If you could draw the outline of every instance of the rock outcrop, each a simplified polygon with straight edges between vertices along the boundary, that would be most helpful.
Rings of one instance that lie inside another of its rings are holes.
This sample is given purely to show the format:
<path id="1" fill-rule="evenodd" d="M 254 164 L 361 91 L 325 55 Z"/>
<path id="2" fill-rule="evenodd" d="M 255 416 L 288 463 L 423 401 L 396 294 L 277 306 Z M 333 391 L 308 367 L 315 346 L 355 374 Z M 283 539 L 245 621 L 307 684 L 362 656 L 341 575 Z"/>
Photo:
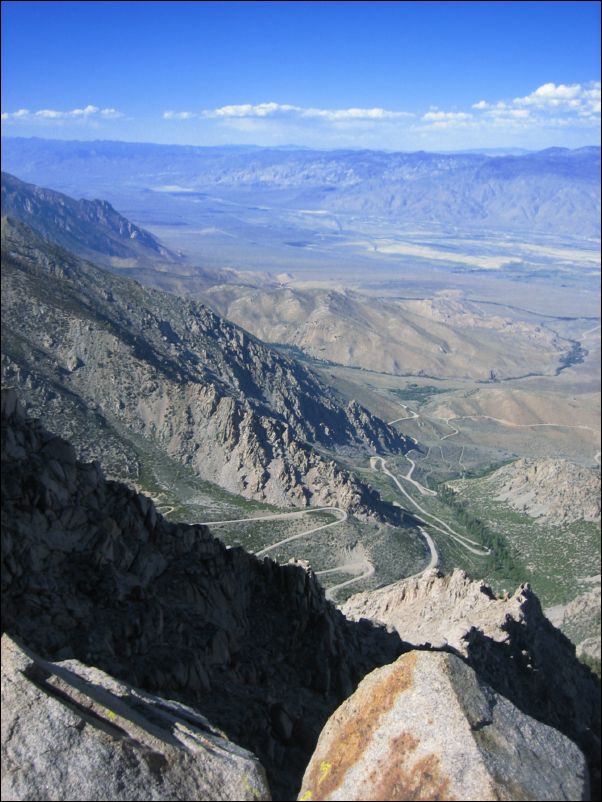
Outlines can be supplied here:
<path id="1" fill-rule="evenodd" d="M 480 480 L 481 485 L 488 490 L 492 499 L 505 503 L 515 510 L 527 514 L 539 523 L 559 526 L 568 525 L 578 520 L 601 522 L 601 482 L 599 470 L 583 467 L 562 459 L 529 459 L 523 458 L 502 467 Z M 462 487 L 462 482 L 449 483 L 453 490 L 455 486 Z"/>
<path id="2" fill-rule="evenodd" d="M 394 664 L 376 670 L 363 680 L 354 694 L 341 705 L 326 724 L 304 776 L 299 800 L 581 800 L 588 797 L 588 780 L 585 759 L 575 744 L 555 730 L 524 715 L 506 699 L 481 682 L 474 671 L 459 658 L 451 654 L 413 651 L 400 657 Z"/>
<path id="3" fill-rule="evenodd" d="M 2 799 L 7 800 L 44 799 L 117 800 L 174 800 L 178 799 L 267 800 L 271 798 L 264 771 L 256 757 L 229 741 L 196 711 L 184 705 L 148 694 L 116 680 L 99 670 L 72 660 L 56 663 L 45 661 L 4 634 L 2 638 Z"/>
<path id="4" fill-rule="evenodd" d="M 284 506 L 338 506 L 359 515 L 379 515 L 397 523 L 400 512 L 330 457 L 338 451 L 364 454 L 402 451 L 407 447 L 404 438 L 355 402 L 345 403 L 311 371 L 271 349 L 197 302 L 142 287 L 79 259 L 42 239 L 24 225 L 3 221 L 2 296 L 3 384 L 18 387 L 33 415 L 40 416 L 48 427 L 73 441 L 83 459 L 97 459 L 116 476 L 136 477 L 135 451 L 127 437 L 144 437 L 164 452 L 189 466 L 200 476 L 240 495 Z"/>
<path id="5" fill-rule="evenodd" d="M 367 672 L 396 658 L 403 649 L 399 636 L 371 624 L 350 622 L 327 600 L 313 572 L 296 565 L 279 565 L 266 557 L 261 561 L 239 548 L 227 548 L 204 527 L 169 523 L 159 516 L 150 500 L 121 484 L 105 480 L 97 464 L 78 463 L 72 446 L 25 417 L 13 391 L 2 392 L 2 630 L 18 637 L 44 659 L 75 659 L 96 667 L 138 688 L 193 706 L 240 745 L 254 752 L 265 766 L 275 796 L 290 798 L 297 790 L 305 766 L 325 720 Z"/>
<path id="6" fill-rule="evenodd" d="M 528 715 L 561 731 L 581 747 L 589 762 L 593 787 L 598 787 L 600 766 L 600 683 L 590 670 L 577 660 L 574 646 L 543 614 L 539 601 L 528 585 L 523 585 L 513 594 L 497 599 L 486 583 L 472 581 L 459 569 L 446 577 L 433 570 L 420 577 L 401 581 L 381 589 L 352 596 L 342 607 L 344 614 L 354 620 L 366 618 L 391 626 L 413 645 L 446 650 L 461 655 L 483 680 Z"/>

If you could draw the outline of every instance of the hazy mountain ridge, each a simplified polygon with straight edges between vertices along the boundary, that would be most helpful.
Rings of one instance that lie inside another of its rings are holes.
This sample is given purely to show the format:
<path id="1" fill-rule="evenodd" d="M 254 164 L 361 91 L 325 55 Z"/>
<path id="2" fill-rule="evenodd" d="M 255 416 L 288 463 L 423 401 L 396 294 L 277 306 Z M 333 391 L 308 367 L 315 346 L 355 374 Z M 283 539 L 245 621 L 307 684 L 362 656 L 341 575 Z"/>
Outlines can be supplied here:
<path id="1" fill-rule="evenodd" d="M 515 156 L 490 156 L 483 154 L 392 153 L 353 150 L 323 151 L 265 148 L 216 148 L 107 142 L 67 142 L 17 138 L 4 140 L 5 166 L 23 178 L 59 187 L 76 195 L 118 188 L 122 191 L 159 190 L 177 192 L 218 192 L 284 207 L 391 216 L 407 224 L 413 222 L 534 231 L 589 237 L 600 237 L 599 147 L 573 149 L 557 148 Z"/>
<path id="2" fill-rule="evenodd" d="M 1 179 L 1 204 L 2 216 L 10 216 L 30 226 L 41 235 L 76 253 L 110 263 L 112 258 L 141 260 L 157 260 L 176 262 L 178 257 L 162 245 L 153 235 L 137 226 L 118 213 L 106 200 L 76 200 L 53 190 L 26 183 L 3 171 Z"/>
<path id="3" fill-rule="evenodd" d="M 6 220 L 3 225 L 3 381 L 21 386 L 37 414 L 58 415 L 56 426 L 69 426 L 85 456 L 104 456 L 93 449 L 111 452 L 119 438 L 113 431 L 111 446 L 104 434 L 104 421 L 113 419 L 157 442 L 166 452 L 190 465 L 202 477 L 243 495 L 285 505 L 334 504 L 364 515 L 379 508 L 398 519 L 395 507 L 382 505 L 376 493 L 311 448 L 313 442 L 326 449 L 404 450 L 404 438 L 356 404 L 346 405 L 309 370 L 275 352 L 198 303 L 147 289 L 93 266 L 44 241 L 23 225 Z M 65 416 L 65 409 L 78 412 L 86 421 L 79 431 Z M 99 443 L 85 442 L 82 431 L 97 431 Z"/>

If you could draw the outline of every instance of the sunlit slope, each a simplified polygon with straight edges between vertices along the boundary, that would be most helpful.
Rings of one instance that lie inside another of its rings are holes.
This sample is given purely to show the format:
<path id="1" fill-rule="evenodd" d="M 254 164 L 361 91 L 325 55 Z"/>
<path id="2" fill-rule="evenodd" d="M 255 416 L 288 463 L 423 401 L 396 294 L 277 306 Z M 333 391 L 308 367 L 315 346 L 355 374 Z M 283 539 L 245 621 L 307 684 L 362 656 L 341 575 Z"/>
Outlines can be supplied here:
<path id="1" fill-rule="evenodd" d="M 539 325 L 510 319 L 500 314 L 487 314 L 478 306 L 451 292 L 423 300 L 394 300 L 368 297 L 355 292 L 285 287 L 274 289 L 259 289 L 235 286 L 222 286 L 209 289 L 203 297 L 221 313 L 265 341 L 296 346 L 310 356 L 344 365 L 400 375 L 424 375 L 442 378 L 501 379 L 536 373 L 553 375 L 573 346 L 570 341 Z"/>

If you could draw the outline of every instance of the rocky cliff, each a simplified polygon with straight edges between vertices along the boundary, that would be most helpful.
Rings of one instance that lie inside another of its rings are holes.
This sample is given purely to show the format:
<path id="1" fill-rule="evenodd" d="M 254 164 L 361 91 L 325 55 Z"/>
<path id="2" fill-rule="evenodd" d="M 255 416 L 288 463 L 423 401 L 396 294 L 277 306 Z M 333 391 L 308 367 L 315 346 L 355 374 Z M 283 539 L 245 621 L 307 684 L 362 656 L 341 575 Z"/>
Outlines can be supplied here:
<path id="1" fill-rule="evenodd" d="M 151 501 L 119 483 L 106 482 L 98 465 L 78 462 L 71 446 L 24 417 L 12 391 L 2 393 L 2 630 L 19 637 L 44 659 L 78 659 L 146 691 L 194 706 L 238 744 L 254 751 L 266 768 L 275 794 L 292 797 L 324 721 L 369 670 L 395 659 L 403 649 L 398 635 L 367 623 L 349 623 L 326 598 L 314 574 L 303 567 L 254 558 L 240 548 L 227 548 L 204 527 L 170 524 L 157 514 Z"/>
<path id="2" fill-rule="evenodd" d="M 56 431 L 73 440 L 83 458 L 100 459 L 107 470 L 118 476 L 136 476 L 136 458 L 121 429 L 149 438 L 169 455 L 191 466 L 198 475 L 239 494 L 285 506 L 335 505 L 360 515 L 379 514 L 396 521 L 400 514 L 354 476 L 341 468 L 324 450 L 367 454 L 406 449 L 405 438 L 354 402 L 346 404 L 310 370 L 272 350 L 198 303 L 142 287 L 79 259 L 40 238 L 23 224 L 3 221 L 2 292 L 3 382 L 20 388 L 27 405 Z"/>
<path id="3" fill-rule="evenodd" d="M 544 615 L 538 599 L 528 585 L 523 585 L 512 595 L 496 598 L 487 584 L 470 580 L 460 569 L 445 577 L 435 569 L 419 577 L 402 581 L 378 590 L 354 595 L 341 607 L 346 616 L 354 620 L 369 619 L 392 627 L 408 641 L 417 646 L 447 650 L 462 656 L 490 686 L 530 716 L 556 728 L 580 745 L 588 758 L 595 786 L 599 788 L 600 770 L 600 682 L 590 671 L 576 659 L 575 647 Z"/>

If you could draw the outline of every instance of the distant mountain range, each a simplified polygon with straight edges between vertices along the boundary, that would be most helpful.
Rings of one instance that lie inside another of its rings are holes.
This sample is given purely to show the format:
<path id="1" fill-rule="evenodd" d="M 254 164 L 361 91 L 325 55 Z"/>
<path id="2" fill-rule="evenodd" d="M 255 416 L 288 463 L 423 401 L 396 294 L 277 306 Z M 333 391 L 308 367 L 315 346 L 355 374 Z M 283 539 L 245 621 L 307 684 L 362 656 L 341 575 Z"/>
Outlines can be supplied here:
<path id="1" fill-rule="evenodd" d="M 592 237 L 600 236 L 600 147 L 585 147 L 574 150 L 551 148 L 538 152 L 502 156 L 479 153 L 394 153 L 366 150 L 317 151 L 308 149 L 196 147 L 102 141 L 87 142 L 13 138 L 3 140 L 4 167 L 23 179 L 49 185 L 74 195 L 139 193 L 151 191 L 212 193 L 278 207 L 336 211 L 343 214 L 382 215 L 406 224 L 445 225 Z"/>
<path id="2" fill-rule="evenodd" d="M 214 269 L 185 265 L 181 255 L 167 248 L 149 231 L 136 225 L 119 213 L 105 200 L 76 200 L 61 192 L 22 181 L 9 173 L 1 172 L 1 214 L 22 222 L 33 229 L 45 239 L 60 245 L 72 253 L 108 268 L 113 272 L 138 280 L 145 284 L 177 293 L 185 285 L 188 292 L 197 292 L 210 285 L 234 282 L 244 284 L 250 282 L 254 285 L 275 282 L 265 275 L 256 273 L 243 273 L 230 269 Z"/>

